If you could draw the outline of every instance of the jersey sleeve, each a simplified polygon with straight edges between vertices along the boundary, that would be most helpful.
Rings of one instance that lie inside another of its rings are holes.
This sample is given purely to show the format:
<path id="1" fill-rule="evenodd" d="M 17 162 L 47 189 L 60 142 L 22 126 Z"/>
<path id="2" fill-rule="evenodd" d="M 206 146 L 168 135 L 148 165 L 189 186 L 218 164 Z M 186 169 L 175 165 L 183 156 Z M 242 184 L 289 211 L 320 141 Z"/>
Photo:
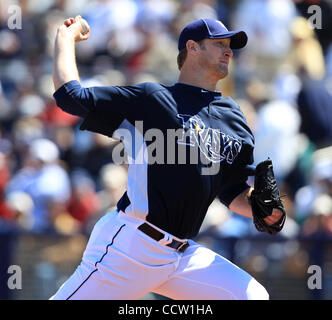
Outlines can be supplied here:
<path id="1" fill-rule="evenodd" d="M 144 98 L 144 93 L 145 89 L 143 84 L 134 86 L 105 86 L 84 88 L 78 81 L 74 80 L 65 84 L 54 93 L 54 97 L 58 106 L 63 110 L 68 113 L 82 117 L 84 120 L 80 128 L 82 130 L 87 130 L 112 137 L 113 133 L 125 119 L 133 122 L 140 119 L 140 108 L 145 105 L 141 103 Z"/>
<path id="2" fill-rule="evenodd" d="M 225 174 L 223 180 L 220 193 L 219 192 L 218 197 L 223 204 L 228 207 L 235 198 L 244 191 L 251 187 L 247 182 L 248 176 L 252 174 L 252 165 L 254 161 L 253 154 L 253 145 L 244 144 L 241 151 L 240 156 L 237 161 L 234 162 L 231 169 Z"/>

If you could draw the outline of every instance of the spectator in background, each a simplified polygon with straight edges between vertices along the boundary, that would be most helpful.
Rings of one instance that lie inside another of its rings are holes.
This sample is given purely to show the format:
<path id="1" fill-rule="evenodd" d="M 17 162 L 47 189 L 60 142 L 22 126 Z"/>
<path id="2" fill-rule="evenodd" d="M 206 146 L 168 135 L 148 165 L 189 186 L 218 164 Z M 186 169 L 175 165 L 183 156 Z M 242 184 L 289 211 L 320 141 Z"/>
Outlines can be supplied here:
<path id="1" fill-rule="evenodd" d="M 29 232 L 32 230 L 34 222 L 33 211 L 34 205 L 32 199 L 29 194 L 19 191 L 15 191 L 10 194 L 6 200 L 7 207 L 11 210 L 12 214 L 12 221 L 14 222 L 16 230 L 23 232 Z"/>
<path id="2" fill-rule="evenodd" d="M 323 51 L 315 36 L 314 30 L 310 26 L 309 22 L 305 18 L 299 17 L 293 20 L 291 31 L 293 36 L 293 42 L 292 49 L 288 57 L 287 64 L 292 68 L 299 78 L 301 85 L 295 99 L 301 119 L 300 131 L 304 133 L 317 148 L 325 147 L 332 144 L 332 94 L 331 85 L 329 79 L 325 77 L 325 64 Z"/>
<path id="3" fill-rule="evenodd" d="M 82 230 L 89 219 L 94 215 L 98 213 L 100 204 L 98 203 L 100 202 L 95 189 L 95 184 L 92 178 L 83 170 L 75 169 L 71 176 L 71 181 L 72 189 L 71 196 L 68 203 L 67 210 L 70 215 L 79 223 L 80 230 Z"/>
<path id="4" fill-rule="evenodd" d="M 245 76 L 249 79 L 254 75 L 264 82 L 271 82 L 279 69 L 280 65 L 288 54 L 291 47 L 292 39 L 290 26 L 297 13 L 294 4 L 288 0 L 244 0 L 238 2 L 233 17 L 233 26 L 236 30 L 240 26 L 244 26 L 249 39 L 247 49 L 243 53 L 238 65 L 238 76 L 241 77 Z"/>
<path id="5" fill-rule="evenodd" d="M 38 232 L 54 231 L 54 222 L 57 216 L 65 210 L 65 206 L 70 196 L 70 183 L 69 178 L 65 170 L 57 163 L 59 155 L 58 147 L 52 141 L 45 139 L 37 139 L 32 142 L 30 146 L 22 168 L 13 176 L 6 189 L 6 194 L 8 198 L 15 192 L 25 192 L 30 196 L 33 202 L 33 215 L 34 223 L 30 231 L 40 233 Z"/>
<path id="6" fill-rule="evenodd" d="M 298 104 L 298 109 L 301 116 L 301 131 L 306 134 L 309 139 L 315 144 L 318 149 L 332 145 L 332 95 L 330 85 L 327 80 L 313 80 L 307 75 L 303 75 L 303 81 L 302 88 L 298 96 L 297 102 Z"/>
<path id="7" fill-rule="evenodd" d="M 112 153 L 114 145 L 119 143 L 100 134 L 93 133 L 92 136 L 93 142 L 90 149 L 83 155 L 82 155 L 78 166 L 85 168 L 89 173 L 94 180 L 98 181 L 99 176 L 101 168 L 105 165 L 113 162 Z"/>
<path id="8" fill-rule="evenodd" d="M 127 170 L 125 166 L 121 165 L 109 164 L 105 164 L 100 170 L 99 175 L 99 179 L 97 182 L 100 187 L 100 189 L 97 194 L 97 199 L 94 199 L 98 205 L 98 211 L 90 215 L 85 223 L 83 232 L 89 235 L 98 219 L 105 214 L 105 212 L 111 211 L 115 209 L 117 203 L 120 199 L 127 188 Z"/>
<path id="9" fill-rule="evenodd" d="M 301 75 L 301 71 L 304 69 L 305 71 L 312 79 L 319 80 L 323 79 L 325 72 L 325 63 L 324 58 L 323 51 L 317 39 L 313 30 L 310 26 L 309 21 L 302 17 L 298 17 L 294 19 L 291 25 L 292 41 L 292 47 L 287 60 L 288 65 L 294 69 L 293 71 Z"/>
<path id="10" fill-rule="evenodd" d="M 332 32 L 332 4 L 330 0 L 293 0 L 299 13 L 303 16 L 308 19 L 314 15 L 317 11 L 315 7 L 311 7 L 315 10 L 309 10 L 310 7 L 315 5 L 319 7 L 320 11 L 317 13 L 321 14 L 320 19 L 321 24 L 314 28 L 314 31 L 322 48 L 325 57 L 329 46 L 332 42 L 331 34 Z M 313 19 L 316 21 L 312 21 L 318 23 L 317 19 Z"/>
<path id="11" fill-rule="evenodd" d="M 328 148 L 317 150 L 313 155 L 311 175 L 311 178 L 307 185 L 303 187 L 298 190 L 295 196 L 295 208 L 296 218 L 298 222 L 302 224 L 305 220 L 309 218 L 311 214 L 315 211 L 320 212 L 317 205 L 315 205 L 317 199 L 322 195 L 327 195 L 332 197 L 332 147 L 328 147 Z M 327 201 L 322 203 L 328 203 Z"/>
<path id="12" fill-rule="evenodd" d="M 258 163 L 269 157 L 273 158 L 274 166 L 274 171 L 278 180 L 282 181 L 288 175 L 295 165 L 299 154 L 299 143 L 298 137 L 300 122 L 300 117 L 295 107 L 285 100 L 273 100 L 261 106 L 257 113 L 257 121 L 255 135 L 255 149 L 254 154 L 255 162 Z"/>
<path id="13" fill-rule="evenodd" d="M 122 166 L 112 164 L 108 164 L 103 166 L 100 172 L 101 184 L 104 188 L 98 194 L 100 199 L 101 209 L 103 212 L 112 210 L 120 199 L 127 188 L 127 172 L 126 168 L 122 165 Z"/>
<path id="14" fill-rule="evenodd" d="M 10 179 L 10 172 L 8 166 L 8 160 L 5 154 L 0 151 L 0 219 L 3 219 L 10 220 L 14 219 L 14 212 L 10 209 L 5 200 L 5 189 Z"/>
<path id="15" fill-rule="evenodd" d="M 322 193 L 316 198 L 314 202 L 309 216 L 307 220 L 306 219 L 301 227 L 301 234 L 306 237 L 323 236 L 327 237 L 332 238 L 332 198 L 329 194 Z"/>

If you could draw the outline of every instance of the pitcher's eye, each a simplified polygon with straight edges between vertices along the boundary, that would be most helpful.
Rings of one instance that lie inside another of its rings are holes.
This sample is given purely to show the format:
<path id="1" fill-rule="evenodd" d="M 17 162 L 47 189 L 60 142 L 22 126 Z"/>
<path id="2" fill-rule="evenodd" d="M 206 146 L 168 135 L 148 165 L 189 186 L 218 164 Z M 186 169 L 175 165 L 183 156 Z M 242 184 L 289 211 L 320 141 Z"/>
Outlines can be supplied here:
<path id="1" fill-rule="evenodd" d="M 227 46 L 225 43 L 221 42 L 217 42 L 216 45 L 222 48 L 226 48 Z"/>

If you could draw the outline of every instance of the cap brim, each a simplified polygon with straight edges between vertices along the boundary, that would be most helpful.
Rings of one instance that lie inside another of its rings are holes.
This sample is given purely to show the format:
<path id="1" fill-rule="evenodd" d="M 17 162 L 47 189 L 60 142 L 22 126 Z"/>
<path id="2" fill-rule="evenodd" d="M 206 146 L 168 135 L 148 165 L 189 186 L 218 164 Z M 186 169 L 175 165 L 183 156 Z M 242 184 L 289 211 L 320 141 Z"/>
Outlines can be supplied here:
<path id="1" fill-rule="evenodd" d="M 231 32 L 224 33 L 221 35 L 215 35 L 208 38 L 213 39 L 218 39 L 231 38 L 231 42 L 230 45 L 231 49 L 240 49 L 244 47 L 247 43 L 248 39 L 247 34 L 243 31 L 229 31 Z"/>

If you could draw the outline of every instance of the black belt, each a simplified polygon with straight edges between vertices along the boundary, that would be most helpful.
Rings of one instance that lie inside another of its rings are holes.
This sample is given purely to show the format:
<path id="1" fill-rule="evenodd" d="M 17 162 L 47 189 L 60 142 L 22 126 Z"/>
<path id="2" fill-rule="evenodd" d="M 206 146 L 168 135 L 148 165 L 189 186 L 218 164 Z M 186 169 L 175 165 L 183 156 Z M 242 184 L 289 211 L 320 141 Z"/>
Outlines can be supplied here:
<path id="1" fill-rule="evenodd" d="M 150 237 L 157 241 L 159 241 L 164 238 L 165 234 L 164 234 L 146 223 L 143 223 L 137 228 L 141 231 Z M 180 252 L 184 252 L 188 247 L 189 245 L 188 241 L 183 242 L 173 239 L 171 243 L 167 244 L 166 246 L 173 248 Z"/>

